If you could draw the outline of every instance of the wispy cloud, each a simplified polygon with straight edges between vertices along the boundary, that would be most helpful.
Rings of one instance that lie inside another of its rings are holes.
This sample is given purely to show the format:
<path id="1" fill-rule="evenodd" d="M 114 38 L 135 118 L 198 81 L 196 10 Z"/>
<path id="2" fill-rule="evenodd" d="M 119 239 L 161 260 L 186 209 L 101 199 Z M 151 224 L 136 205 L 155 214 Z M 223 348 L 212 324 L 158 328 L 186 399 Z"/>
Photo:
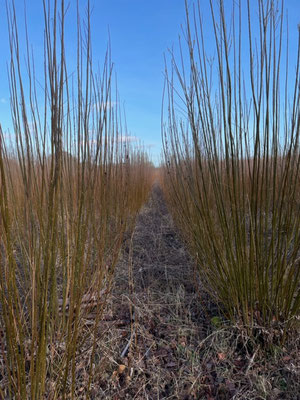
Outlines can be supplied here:
<path id="1" fill-rule="evenodd" d="M 0 98 L 0 103 L 2 104 L 6 104 L 7 102 L 8 101 L 4 98 Z"/>
<path id="2" fill-rule="evenodd" d="M 133 145 L 135 146 L 133 147 L 137 150 L 150 150 L 157 147 L 157 145 L 153 143 L 147 144 L 140 143 L 140 144 Z"/>
<path id="3" fill-rule="evenodd" d="M 135 136 L 125 135 L 117 139 L 121 143 L 126 143 L 130 142 L 130 143 L 139 141 L 140 139 L 137 137 Z"/>

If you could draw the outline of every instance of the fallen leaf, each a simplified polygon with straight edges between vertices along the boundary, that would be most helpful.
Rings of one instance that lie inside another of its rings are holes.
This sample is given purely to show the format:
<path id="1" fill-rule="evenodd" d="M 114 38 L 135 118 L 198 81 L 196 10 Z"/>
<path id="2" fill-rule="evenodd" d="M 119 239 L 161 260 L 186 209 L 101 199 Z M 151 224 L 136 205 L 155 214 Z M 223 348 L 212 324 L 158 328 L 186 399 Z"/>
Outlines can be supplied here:
<path id="1" fill-rule="evenodd" d="M 120 364 L 118 368 L 118 374 L 120 374 L 124 373 L 124 372 L 126 368 L 126 366 L 124 364 Z"/>

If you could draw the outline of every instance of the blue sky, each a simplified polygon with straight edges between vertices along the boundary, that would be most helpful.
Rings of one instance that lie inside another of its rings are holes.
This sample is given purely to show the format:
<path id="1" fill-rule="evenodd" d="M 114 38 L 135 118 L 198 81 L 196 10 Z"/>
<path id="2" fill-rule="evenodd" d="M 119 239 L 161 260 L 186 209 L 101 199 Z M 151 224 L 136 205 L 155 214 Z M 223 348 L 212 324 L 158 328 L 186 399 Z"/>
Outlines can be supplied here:
<path id="1" fill-rule="evenodd" d="M 117 75 L 120 98 L 125 107 L 128 130 L 128 135 L 141 139 L 150 148 L 156 161 L 159 157 L 161 149 L 161 107 L 164 79 L 163 75 L 164 67 L 164 53 L 174 45 L 176 47 L 181 28 L 185 21 L 184 0 L 90 0 L 93 10 L 91 19 L 92 25 L 93 54 L 94 62 L 98 61 L 102 64 L 107 42 L 109 29 L 111 41 L 112 57 Z M 5 5 L 5 0 L 0 0 L 0 121 L 4 130 L 11 128 L 10 120 L 9 91 L 6 66 L 9 59 L 9 52 Z M 43 46 L 43 25 L 42 0 L 27 0 L 26 5 L 29 30 L 29 40 L 32 45 L 38 68 L 42 68 Z M 300 21 L 300 0 L 286 0 L 285 7 L 289 13 L 289 30 L 291 50 L 291 54 L 296 51 L 297 25 Z M 67 16 L 66 45 L 69 59 L 76 56 L 76 41 L 74 37 L 76 22 L 76 0 L 70 0 L 70 6 Z M 22 23 L 24 19 L 24 0 L 15 0 L 20 27 L 20 31 L 24 33 Z M 209 20 L 209 0 L 201 0 L 204 21 Z M 80 5 L 83 15 L 85 10 L 86 0 L 79 0 Z M 208 34 L 206 39 L 209 50 L 212 35 Z M 232 4 L 230 0 L 225 0 L 225 4 Z"/>

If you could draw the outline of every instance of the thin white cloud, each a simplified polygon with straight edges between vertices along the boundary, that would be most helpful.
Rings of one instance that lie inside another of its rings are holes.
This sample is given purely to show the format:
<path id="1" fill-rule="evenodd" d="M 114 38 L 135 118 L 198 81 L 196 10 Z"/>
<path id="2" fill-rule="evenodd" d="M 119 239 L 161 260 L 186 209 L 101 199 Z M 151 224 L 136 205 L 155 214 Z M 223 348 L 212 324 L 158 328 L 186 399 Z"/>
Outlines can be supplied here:
<path id="1" fill-rule="evenodd" d="M 5 104 L 7 103 L 7 100 L 4 98 L 0 98 L 0 103 Z"/>
<path id="2" fill-rule="evenodd" d="M 149 150 L 154 148 L 158 146 L 157 145 L 153 143 L 149 143 L 151 144 L 140 144 L 134 145 L 134 149 L 141 150 Z"/>
<path id="3" fill-rule="evenodd" d="M 130 143 L 139 141 L 139 138 L 135 136 L 132 136 L 126 135 L 124 136 L 123 136 L 119 138 L 118 137 L 118 142 L 122 143 L 126 143 L 130 142 Z"/>

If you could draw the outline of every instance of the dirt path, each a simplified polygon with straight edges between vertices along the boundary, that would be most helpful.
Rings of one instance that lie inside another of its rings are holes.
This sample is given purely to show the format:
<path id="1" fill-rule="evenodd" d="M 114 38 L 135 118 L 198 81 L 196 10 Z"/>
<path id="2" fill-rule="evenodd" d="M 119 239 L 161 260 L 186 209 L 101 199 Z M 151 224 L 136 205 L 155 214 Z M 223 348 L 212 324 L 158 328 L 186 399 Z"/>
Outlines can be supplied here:
<path id="1" fill-rule="evenodd" d="M 193 268 L 191 260 L 175 228 L 171 217 L 168 211 L 160 188 L 155 186 L 149 200 L 137 218 L 136 226 L 132 237 L 127 239 L 124 255 L 116 271 L 116 280 L 111 307 L 114 320 L 118 321 L 110 331 L 106 352 L 114 350 L 114 359 L 115 369 L 112 373 L 113 380 L 106 373 L 102 378 L 103 398 L 122 399 L 193 399 L 191 386 L 199 374 L 197 356 L 195 352 L 201 340 L 207 335 L 207 317 L 201 308 L 193 283 Z M 122 367 L 116 365 L 126 365 L 125 371 Z"/>

